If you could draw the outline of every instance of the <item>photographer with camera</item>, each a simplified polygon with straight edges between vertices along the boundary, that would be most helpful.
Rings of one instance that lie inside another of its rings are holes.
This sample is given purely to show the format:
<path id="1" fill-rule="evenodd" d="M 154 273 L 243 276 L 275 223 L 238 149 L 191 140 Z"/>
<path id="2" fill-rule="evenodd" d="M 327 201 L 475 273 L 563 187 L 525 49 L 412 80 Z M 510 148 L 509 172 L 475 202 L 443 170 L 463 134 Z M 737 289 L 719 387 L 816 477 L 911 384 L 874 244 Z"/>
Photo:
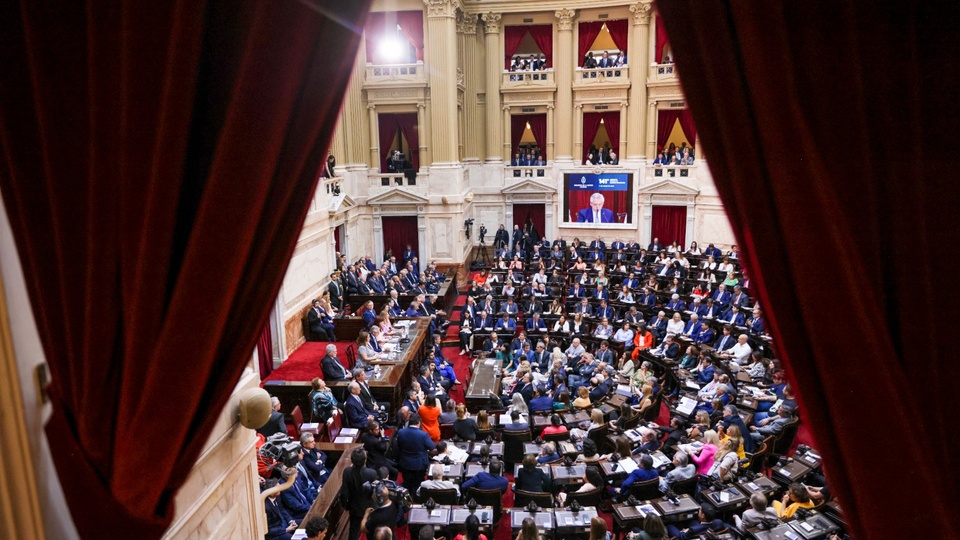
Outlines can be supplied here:
<path id="1" fill-rule="evenodd" d="M 364 444 L 364 449 L 367 453 L 368 465 L 377 470 L 385 467 L 388 471 L 389 477 L 393 481 L 398 477 L 398 471 L 392 461 L 386 457 L 389 439 L 383 435 L 379 422 L 375 421 L 371 421 L 366 426 L 360 436 L 360 442 Z"/>
<path id="2" fill-rule="evenodd" d="M 370 496 L 364 494 L 364 484 L 377 480 L 377 473 L 373 469 L 366 467 L 367 455 L 363 447 L 356 447 L 350 455 L 351 466 L 344 469 L 340 498 L 341 505 L 349 511 L 350 521 L 348 540 L 358 540 L 366 509 L 370 507 L 372 503 Z"/>
<path id="3" fill-rule="evenodd" d="M 379 481 L 365 484 L 365 487 L 369 487 L 370 493 L 374 506 L 366 508 L 361 524 L 361 529 L 365 531 L 368 538 L 373 538 L 376 530 L 381 527 L 386 527 L 392 529 L 396 527 L 401 516 L 400 506 L 391 500 L 389 487 L 384 483 Z"/>

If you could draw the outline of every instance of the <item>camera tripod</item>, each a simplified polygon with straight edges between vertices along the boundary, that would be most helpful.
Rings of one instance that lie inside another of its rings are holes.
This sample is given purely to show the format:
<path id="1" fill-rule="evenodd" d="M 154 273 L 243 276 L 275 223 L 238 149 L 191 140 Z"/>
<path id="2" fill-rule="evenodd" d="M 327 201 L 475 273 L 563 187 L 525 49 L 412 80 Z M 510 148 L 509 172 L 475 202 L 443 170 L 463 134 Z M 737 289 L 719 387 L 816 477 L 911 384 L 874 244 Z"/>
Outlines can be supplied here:
<path id="1" fill-rule="evenodd" d="M 491 261 L 487 245 L 482 238 L 479 243 L 479 247 L 476 259 L 474 260 L 483 262 L 486 265 L 490 267 Z"/>

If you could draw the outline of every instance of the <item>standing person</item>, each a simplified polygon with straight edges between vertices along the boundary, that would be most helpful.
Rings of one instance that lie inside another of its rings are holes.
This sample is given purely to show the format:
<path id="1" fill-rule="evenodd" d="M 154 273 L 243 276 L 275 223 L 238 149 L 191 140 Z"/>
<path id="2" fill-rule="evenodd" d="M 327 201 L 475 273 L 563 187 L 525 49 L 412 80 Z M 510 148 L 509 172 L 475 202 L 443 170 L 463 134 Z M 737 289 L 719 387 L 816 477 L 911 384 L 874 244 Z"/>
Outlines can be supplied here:
<path id="1" fill-rule="evenodd" d="M 381 483 L 376 485 L 371 496 L 372 501 L 374 505 L 366 509 L 361 524 L 361 529 L 365 531 L 368 539 L 374 538 L 377 530 L 382 527 L 392 529 L 396 527 L 400 516 L 400 507 L 391 500 L 388 485 Z"/>
<path id="2" fill-rule="evenodd" d="M 361 525 L 366 509 L 371 506 L 372 501 L 363 492 L 363 484 L 376 479 L 377 475 L 374 470 L 366 467 L 367 455 L 362 447 L 355 447 L 350 456 L 351 466 L 344 469 L 340 498 L 341 505 L 349 511 L 350 526 L 348 540 L 357 540 L 359 536 Z"/>
<path id="3" fill-rule="evenodd" d="M 439 418 L 441 410 L 438 404 L 436 396 L 432 394 L 428 394 L 425 398 L 424 404 L 418 409 L 418 414 L 421 420 L 423 431 L 428 434 L 431 439 L 434 443 L 439 442 L 440 436 Z"/>
<path id="4" fill-rule="evenodd" d="M 403 476 L 403 485 L 408 491 L 415 492 L 420 483 L 424 480 L 430 463 L 428 452 L 436 449 L 435 444 L 428 434 L 421 429 L 421 420 L 418 414 L 410 414 L 409 426 L 398 431 L 396 441 L 398 461 L 398 467 Z"/>

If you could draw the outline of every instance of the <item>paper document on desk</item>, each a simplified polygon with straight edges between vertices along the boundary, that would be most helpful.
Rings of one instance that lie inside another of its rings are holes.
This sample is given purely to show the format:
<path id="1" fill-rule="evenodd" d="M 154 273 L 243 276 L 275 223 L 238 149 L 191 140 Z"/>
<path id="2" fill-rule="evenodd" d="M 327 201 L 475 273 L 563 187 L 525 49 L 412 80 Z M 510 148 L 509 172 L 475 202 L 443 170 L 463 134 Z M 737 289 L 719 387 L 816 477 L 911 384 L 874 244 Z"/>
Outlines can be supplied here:
<path id="1" fill-rule="evenodd" d="M 698 401 L 685 396 L 680 399 L 680 400 L 677 406 L 677 412 L 687 415 L 691 414 L 694 410 Z"/>
<path id="2" fill-rule="evenodd" d="M 616 391 L 616 393 L 624 396 L 631 397 L 633 394 L 631 386 L 627 384 L 618 384 Z"/>
<path id="3" fill-rule="evenodd" d="M 648 515 L 660 516 L 659 512 L 650 504 L 642 504 L 644 505 L 637 506 L 636 509 L 644 518 Z"/>
<path id="4" fill-rule="evenodd" d="M 355 438 L 347 436 L 349 437 L 337 437 L 334 441 L 334 443 L 339 444 L 348 444 L 353 442 Z"/>
<path id="5" fill-rule="evenodd" d="M 662 452 L 657 452 L 651 455 L 654 461 L 653 466 L 654 468 L 658 468 L 662 466 L 670 464 L 671 460 L 667 458 Z"/>
<path id="6" fill-rule="evenodd" d="M 358 435 L 359 431 L 359 429 L 355 428 L 342 428 L 340 432 L 341 437 L 342 436 L 354 436 Z"/>
<path id="7" fill-rule="evenodd" d="M 638 468 L 637 463 L 632 459 L 625 457 L 618 462 L 618 469 L 622 469 L 625 473 L 629 474 Z"/>
<path id="8" fill-rule="evenodd" d="M 685 382 L 685 387 L 689 389 L 695 390 L 699 390 L 700 386 L 692 379 L 687 379 Z"/>
<path id="9" fill-rule="evenodd" d="M 409 327 L 415 324 L 415 321 L 411 320 L 405 320 L 401 321 L 397 321 L 394 325 L 394 326 L 402 328 L 407 327 Z"/>
<path id="10" fill-rule="evenodd" d="M 495 365 L 496 361 L 495 359 L 487 359 L 484 361 L 484 365 L 489 366 Z"/>

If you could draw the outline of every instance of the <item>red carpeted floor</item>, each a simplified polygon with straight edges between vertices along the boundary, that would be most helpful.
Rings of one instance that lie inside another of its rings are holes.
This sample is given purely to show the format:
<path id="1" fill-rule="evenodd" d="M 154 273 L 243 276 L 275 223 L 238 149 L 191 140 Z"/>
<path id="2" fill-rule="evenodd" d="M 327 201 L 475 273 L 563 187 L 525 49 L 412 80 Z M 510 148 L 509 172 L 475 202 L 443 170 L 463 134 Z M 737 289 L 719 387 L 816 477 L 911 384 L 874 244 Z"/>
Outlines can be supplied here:
<path id="1" fill-rule="evenodd" d="M 322 377 L 320 362 L 325 353 L 325 349 L 329 342 L 305 342 L 288 357 L 284 362 L 262 381 L 261 386 L 267 381 L 310 381 L 316 377 Z M 333 342 L 337 347 L 337 356 L 346 367 L 346 348 L 356 345 L 352 342 Z"/>

